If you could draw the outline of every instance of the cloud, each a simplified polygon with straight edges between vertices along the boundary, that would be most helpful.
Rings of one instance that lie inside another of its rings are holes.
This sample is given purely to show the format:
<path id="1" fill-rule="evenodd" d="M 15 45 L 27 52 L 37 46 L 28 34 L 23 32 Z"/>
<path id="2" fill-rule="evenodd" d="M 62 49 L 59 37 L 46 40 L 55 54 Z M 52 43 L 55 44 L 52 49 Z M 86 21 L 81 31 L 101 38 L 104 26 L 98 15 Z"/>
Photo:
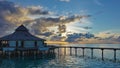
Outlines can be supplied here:
<path id="1" fill-rule="evenodd" d="M 7 21 L 14 24 L 18 24 L 18 25 L 23 23 L 24 22 L 28 20 L 31 20 L 29 16 L 27 15 L 45 15 L 49 14 L 49 12 L 44 10 L 42 7 L 38 6 L 24 7 L 22 7 L 11 2 L 7 1 L 0 1 L 0 13 L 1 11 L 0 16 L 1 16 Z"/>
<path id="2" fill-rule="evenodd" d="M 98 32 L 100 33 L 96 34 L 96 36 L 104 39 L 109 39 L 112 38 L 110 39 L 117 38 L 119 37 L 119 34 L 117 34 L 111 31 L 104 31 L 102 32 Z"/>
<path id="3" fill-rule="evenodd" d="M 39 15 L 37 14 L 42 15 L 46 15 L 50 14 L 50 12 L 46 10 L 43 10 L 45 9 L 41 6 L 31 6 L 27 8 L 29 12 L 29 14 L 34 15 Z"/>
<path id="4" fill-rule="evenodd" d="M 100 6 L 105 6 L 98 0 L 94 0 L 95 3 Z"/>
<path id="5" fill-rule="evenodd" d="M 115 40 L 112 40 L 108 39 L 110 40 L 96 38 L 91 38 L 89 39 L 84 39 L 81 41 L 79 41 L 79 43 L 84 44 L 120 44 L 120 42 Z"/>
<path id="6" fill-rule="evenodd" d="M 0 1 L 0 27 L 1 31 L 0 32 L 0 36 L 6 35 L 7 33 L 10 29 L 10 28 L 14 26 L 14 25 L 8 22 L 5 18 L 6 16 L 12 13 L 16 13 L 17 11 L 14 7 L 14 3 L 6 1 Z M 8 31 L 7 32 L 7 30 L 8 30 Z"/>
<path id="7" fill-rule="evenodd" d="M 85 17 L 86 16 L 77 15 L 79 14 L 69 16 L 68 14 L 68 16 L 60 15 L 62 16 L 54 15 L 55 14 L 51 15 L 50 16 L 51 12 L 44 9 L 44 7 L 38 6 L 34 6 L 22 7 L 13 3 L 14 2 L 4 1 L 0 1 L 0 25 L 3 25 L 0 28 L 1 29 L 5 31 L 0 31 L 0 35 L 2 35 L 10 33 L 18 26 L 22 24 L 23 24 L 29 28 L 31 30 L 29 31 L 36 35 L 40 35 L 40 36 L 42 35 L 46 37 L 56 38 L 57 35 L 56 35 L 48 29 L 51 27 L 55 27 L 61 24 L 67 25 L 67 24 L 79 22 L 79 24 L 81 19 Z M 85 18 L 82 22 L 81 20 L 82 23 L 90 23 L 87 21 L 85 21 Z M 38 18 L 31 18 L 35 15 L 36 16 L 38 16 Z M 62 38 L 58 36 L 57 38 L 61 38 L 60 39 Z M 68 1 L 70 0 L 65 0 Z M 54 37 L 51 37 L 52 36 Z"/>
<path id="8" fill-rule="evenodd" d="M 70 0 L 60 0 L 58 1 L 66 2 L 70 2 Z"/>
<path id="9" fill-rule="evenodd" d="M 47 31 L 50 29 L 47 27 L 53 27 L 57 26 L 61 24 L 65 24 L 65 25 L 70 23 L 79 22 L 82 17 L 83 16 L 78 15 L 75 15 L 71 16 L 65 16 L 51 17 L 44 17 L 33 20 L 35 22 L 30 22 L 35 24 L 32 25 L 32 29 L 34 30 L 31 30 L 35 32 L 34 33 L 39 35 L 40 34 L 43 32 Z M 27 25 L 30 24 L 26 22 L 25 24 Z"/>
<path id="10" fill-rule="evenodd" d="M 45 10 L 43 10 L 45 9 L 39 6 L 24 7 L 22 7 L 13 3 L 14 2 L 10 2 L 5 0 L 0 0 L 0 25 L 2 25 L 0 28 L 0 29 L 5 30 L 1 32 L 0 30 L 0 34 L 2 37 L 3 34 L 7 34 L 8 32 L 12 32 L 9 30 L 11 30 L 15 27 L 25 23 L 28 22 L 26 23 L 33 22 L 34 18 L 33 20 L 30 16 L 29 18 L 29 15 L 49 15 L 50 12 L 49 12 Z"/>
<path id="11" fill-rule="evenodd" d="M 120 43 L 120 35 L 118 34 L 113 33 L 108 31 L 103 31 L 105 32 L 101 32 L 97 34 L 85 33 L 76 33 L 68 34 L 67 37 L 66 41 L 69 42 L 74 42 L 87 44 L 85 43 L 95 43 L 106 44 L 110 43 L 108 44 L 112 43 L 110 44 L 115 44 L 116 42 L 116 44 Z M 103 36 L 104 36 L 104 37 L 103 38 Z"/>
<path id="12" fill-rule="evenodd" d="M 97 33 L 99 34 L 94 34 L 96 38 L 88 39 L 86 40 L 89 42 L 93 43 L 94 41 L 97 43 L 112 43 L 112 44 L 116 43 L 120 43 L 119 41 L 120 39 L 120 35 L 111 31 L 104 31 L 102 32 Z M 96 40 L 97 41 L 95 41 L 95 40 Z"/>
<path id="13" fill-rule="evenodd" d="M 66 41 L 71 42 L 77 42 L 85 40 L 83 39 L 88 39 L 96 37 L 93 35 L 95 34 L 85 33 L 74 33 L 72 34 L 68 34 L 67 37 Z"/>

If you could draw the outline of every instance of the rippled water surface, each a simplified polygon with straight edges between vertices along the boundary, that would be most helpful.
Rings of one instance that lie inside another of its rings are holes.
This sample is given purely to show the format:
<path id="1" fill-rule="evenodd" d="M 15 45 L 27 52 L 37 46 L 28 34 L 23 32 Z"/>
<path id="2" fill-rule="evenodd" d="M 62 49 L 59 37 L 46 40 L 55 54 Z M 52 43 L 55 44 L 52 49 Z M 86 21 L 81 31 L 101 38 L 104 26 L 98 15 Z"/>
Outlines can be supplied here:
<path id="1" fill-rule="evenodd" d="M 14 58 L 0 59 L 0 68 L 120 68 L 120 62 L 109 61 L 108 60 L 102 61 L 100 58 L 101 57 L 100 52 L 99 50 L 95 50 L 94 52 L 94 56 L 99 58 L 97 59 L 96 58 L 92 59 L 87 57 L 81 57 L 81 50 L 78 49 L 78 56 L 76 56 L 74 55 L 74 51 L 73 49 L 73 54 L 71 57 L 69 54 L 69 49 L 67 49 L 67 53 L 66 55 L 62 54 L 64 53 L 64 49 L 61 49 L 60 52 L 61 52 L 59 56 L 57 53 L 57 49 L 56 52 L 56 57 L 50 58 L 43 58 L 43 59 L 32 57 L 28 57 Z M 98 44 L 91 45 L 93 44 L 85 45 L 77 45 L 79 44 L 74 45 L 76 44 L 72 45 L 74 44 L 70 45 L 71 46 L 83 46 L 98 47 L 113 47 L 120 48 L 120 45 L 118 44 L 110 45 L 112 44 L 108 45 L 110 44 L 106 44 L 96 45 Z M 105 57 L 111 59 L 113 58 L 112 53 L 112 51 L 105 51 Z M 89 50 L 85 50 L 85 55 L 89 56 L 90 55 L 90 51 Z M 119 54 L 120 55 L 119 51 L 117 51 L 118 55 L 117 54 L 117 59 L 118 61 L 120 57 Z"/>

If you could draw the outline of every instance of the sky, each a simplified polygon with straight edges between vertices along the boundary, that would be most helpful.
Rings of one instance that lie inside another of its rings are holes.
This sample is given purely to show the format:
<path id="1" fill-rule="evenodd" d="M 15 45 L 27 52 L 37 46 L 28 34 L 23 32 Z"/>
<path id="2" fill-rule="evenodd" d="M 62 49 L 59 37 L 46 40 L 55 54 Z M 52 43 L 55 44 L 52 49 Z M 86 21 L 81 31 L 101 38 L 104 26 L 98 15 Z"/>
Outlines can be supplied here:
<path id="1" fill-rule="evenodd" d="M 90 31 L 95 33 L 98 32 L 96 33 L 103 31 L 110 31 L 118 33 L 120 33 L 119 28 L 120 30 L 119 24 L 120 26 L 120 21 L 119 17 L 120 19 L 120 13 L 119 15 L 120 10 L 119 5 L 120 7 L 120 1 L 118 0 L 48 0 L 50 1 L 46 0 L 8 0 L 11 1 L 20 5 L 24 7 L 33 6 L 41 6 L 45 8 L 45 9 L 56 13 L 60 15 L 62 14 L 63 15 L 68 13 L 75 14 L 81 14 L 83 13 L 87 15 L 87 14 L 92 15 L 89 19 L 90 19 L 93 25 L 92 26 L 93 29 Z"/>
<path id="2" fill-rule="evenodd" d="M 25 23 L 29 29 L 31 29 L 32 34 L 41 35 L 41 32 L 43 32 L 43 35 L 50 34 L 52 33 L 50 33 L 53 29 L 53 31 L 57 31 L 57 27 L 59 23 L 63 22 L 66 26 L 66 33 L 72 32 L 73 33 L 91 33 L 98 37 L 105 38 L 107 38 L 113 36 L 119 38 L 120 34 L 120 22 L 120 7 L 119 9 L 120 4 L 120 0 L 1 0 L 1 2 L 3 1 L 7 1 L 12 3 L 15 5 L 11 6 L 18 10 L 19 11 L 16 11 L 7 15 L 3 15 L 7 21 L 8 23 L 8 21 L 12 23 L 12 25 L 10 23 L 10 26 L 13 26 L 15 27 L 21 24 Z M 7 30 L 7 33 L 11 32 L 12 28 L 10 31 L 10 28 L 8 32 Z M 90 15 L 90 17 L 85 17 L 88 15 Z M 16 12 L 21 12 L 17 14 Z M 25 22 L 30 22 L 32 23 L 27 23 Z M 12 9 L 14 8 L 10 8 L 10 10 Z M 2 11 L 3 9 L 0 8 Z M 7 2 L 6 4 L 8 4 Z M 5 27 L 4 25 L 3 27 Z M 15 19 L 17 20 L 14 20 Z M 22 22 L 24 23 L 21 23 Z M 42 25 L 44 26 L 41 26 Z M 31 27 L 33 28 L 30 28 Z M 45 33 L 46 32 L 48 33 Z"/>

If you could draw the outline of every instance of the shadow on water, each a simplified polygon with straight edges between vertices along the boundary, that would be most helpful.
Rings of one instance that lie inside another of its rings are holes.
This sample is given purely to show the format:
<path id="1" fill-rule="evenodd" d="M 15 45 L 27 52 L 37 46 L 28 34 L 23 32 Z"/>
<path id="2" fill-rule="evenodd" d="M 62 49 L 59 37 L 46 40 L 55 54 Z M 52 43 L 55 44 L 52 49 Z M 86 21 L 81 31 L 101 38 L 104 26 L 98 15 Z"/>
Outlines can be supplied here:
<path id="1" fill-rule="evenodd" d="M 36 68 L 38 67 L 41 68 L 45 68 L 43 67 L 47 65 L 45 64 L 48 64 L 51 60 L 55 59 L 55 56 L 50 57 L 46 57 L 42 58 L 30 56 L 31 57 L 21 57 L 17 58 L 19 57 L 13 58 L 1 58 L 0 61 L 0 68 L 34 68 L 32 67 Z"/>
<path id="2" fill-rule="evenodd" d="M 95 67 L 100 68 L 107 68 L 105 67 L 109 68 L 107 67 L 113 68 L 117 68 L 117 67 L 119 68 L 120 67 L 120 63 L 106 62 L 99 60 L 92 59 L 84 57 L 85 58 L 76 56 L 70 56 L 66 55 L 66 56 L 61 55 L 61 56 L 56 55 L 56 57 L 46 58 L 48 57 L 44 58 L 40 58 L 36 57 L 37 58 L 33 57 L 28 57 L 12 58 L 0 59 L 0 68 L 97 68 Z"/>

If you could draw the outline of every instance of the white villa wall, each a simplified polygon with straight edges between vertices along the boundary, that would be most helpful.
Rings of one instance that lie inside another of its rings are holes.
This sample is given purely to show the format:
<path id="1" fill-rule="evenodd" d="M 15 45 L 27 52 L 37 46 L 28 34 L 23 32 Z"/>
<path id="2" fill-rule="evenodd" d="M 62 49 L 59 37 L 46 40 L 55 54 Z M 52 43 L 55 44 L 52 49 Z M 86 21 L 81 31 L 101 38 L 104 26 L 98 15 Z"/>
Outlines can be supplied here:
<path id="1" fill-rule="evenodd" d="M 35 47 L 35 41 L 24 41 L 24 47 Z M 44 47 L 44 42 L 42 41 L 37 41 L 37 46 L 40 47 Z M 16 41 L 9 41 L 9 46 L 14 46 L 15 48 L 16 44 Z M 18 41 L 18 47 L 21 47 L 21 41 Z"/>
<path id="2" fill-rule="evenodd" d="M 44 47 L 43 41 L 37 41 L 38 48 L 39 47 Z"/>
<path id="3" fill-rule="evenodd" d="M 35 47 L 35 42 L 33 41 L 24 41 L 24 47 Z"/>
<path id="4" fill-rule="evenodd" d="M 21 41 L 18 41 L 18 47 L 22 46 L 21 45 Z"/>
<path id="5" fill-rule="evenodd" d="M 16 46 L 16 41 L 9 41 L 9 46 Z"/>

